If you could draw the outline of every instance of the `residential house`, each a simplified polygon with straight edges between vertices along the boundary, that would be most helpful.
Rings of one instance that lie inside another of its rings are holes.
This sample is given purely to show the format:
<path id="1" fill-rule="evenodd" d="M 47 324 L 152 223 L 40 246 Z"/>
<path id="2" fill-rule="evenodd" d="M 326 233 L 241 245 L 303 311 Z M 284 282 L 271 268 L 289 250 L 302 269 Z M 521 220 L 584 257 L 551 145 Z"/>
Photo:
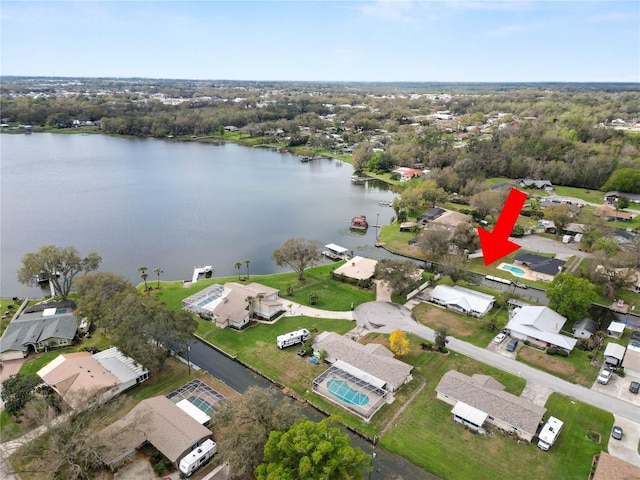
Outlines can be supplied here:
<path id="1" fill-rule="evenodd" d="M 556 274 L 560 273 L 566 262 L 555 258 L 550 258 L 530 253 L 522 252 L 515 255 L 514 259 L 514 263 L 526 266 L 532 271 L 537 280 L 548 282 L 552 281 Z"/>
<path id="2" fill-rule="evenodd" d="M 553 185 L 551 181 L 545 180 L 521 179 L 520 178 L 518 185 L 523 188 L 532 188 L 548 190 L 553 190 Z"/>
<path id="3" fill-rule="evenodd" d="M 612 321 L 607 328 L 607 332 L 608 336 L 620 339 L 622 336 L 624 332 L 625 326 L 625 324 L 621 322 Z"/>
<path id="4" fill-rule="evenodd" d="M 634 342 L 630 342 L 626 349 L 626 353 L 622 362 L 622 366 L 624 369 L 625 375 L 633 377 L 640 379 L 640 344 Z"/>
<path id="5" fill-rule="evenodd" d="M 214 322 L 221 328 L 231 327 L 239 329 L 248 324 L 252 315 L 266 319 L 271 319 L 280 312 L 284 310 L 284 303 L 279 297 L 279 290 L 253 282 L 247 285 L 232 282 L 223 285 L 215 284 L 183 300 L 182 308 Z"/>
<path id="6" fill-rule="evenodd" d="M 615 191 L 610 191 L 605 193 L 604 197 L 604 201 L 610 204 L 612 204 L 621 197 L 625 197 L 632 203 L 640 203 L 640 194 L 634 193 L 630 193 Z"/>
<path id="7" fill-rule="evenodd" d="M 208 428 L 202 425 L 164 396 L 157 396 L 142 401 L 123 417 L 96 434 L 91 441 L 97 445 L 104 445 L 99 454 L 103 462 L 112 469 L 120 465 L 128 458 L 136 453 L 137 449 L 148 443 L 152 445 L 176 466 L 182 458 L 206 440 L 211 437 L 212 433 Z"/>
<path id="8" fill-rule="evenodd" d="M 631 231 L 620 229 L 615 229 L 611 236 L 620 244 L 628 243 L 634 240 L 637 235 Z"/>
<path id="9" fill-rule="evenodd" d="M 452 287 L 445 285 L 437 285 L 429 295 L 429 301 L 460 313 L 477 317 L 481 317 L 490 311 L 495 301 L 494 296 L 457 286 Z"/>
<path id="10" fill-rule="evenodd" d="M 468 215 L 455 211 L 447 211 L 441 215 L 437 218 L 432 221 L 433 224 L 445 226 L 449 228 L 454 229 L 462 223 L 471 223 L 472 217 Z"/>
<path id="11" fill-rule="evenodd" d="M 399 167 L 391 171 L 392 173 L 399 174 L 401 182 L 406 182 L 416 177 L 420 177 L 423 173 L 423 171 L 418 169 L 406 167 Z"/>
<path id="12" fill-rule="evenodd" d="M 76 409 L 91 401 L 105 401 L 117 395 L 131 387 L 146 380 L 149 374 L 148 370 L 120 352 L 117 348 L 113 347 L 93 355 L 86 351 L 59 355 L 36 373 L 45 383 L 58 393 L 71 408 Z"/>
<path id="13" fill-rule="evenodd" d="M 572 330 L 575 338 L 586 339 L 591 338 L 596 331 L 598 327 L 598 323 L 591 318 L 585 317 L 575 322 L 574 327 L 573 325 Z"/>
<path id="14" fill-rule="evenodd" d="M 604 451 L 599 454 L 596 462 L 594 462 L 595 466 L 595 470 L 590 480 L 636 480 L 640 479 L 640 467 L 632 464 L 613 456 Z"/>
<path id="15" fill-rule="evenodd" d="M 547 307 L 526 305 L 528 306 L 516 307 L 511 312 L 511 318 L 507 324 L 506 329 L 512 337 L 525 341 L 528 341 L 544 348 L 554 346 L 552 347 L 561 348 L 567 351 L 572 351 L 578 341 L 574 338 L 560 334 L 560 332 L 566 322 L 566 318 Z"/>
<path id="16" fill-rule="evenodd" d="M 630 222 L 633 218 L 632 214 L 628 212 L 622 211 L 617 210 L 612 207 L 608 205 L 603 205 L 594 209 L 594 215 L 600 217 L 607 219 L 605 220 L 613 221 Z"/>
<path id="17" fill-rule="evenodd" d="M 369 280 L 373 277 L 377 263 L 377 260 L 375 260 L 359 256 L 355 256 L 334 271 L 333 270 L 333 275 L 338 277 L 341 276 L 355 280 L 361 281 L 365 280 Z"/>
<path id="18" fill-rule="evenodd" d="M 315 352 L 326 351 L 326 361 L 332 364 L 339 360 L 358 369 L 363 372 L 382 381 L 382 387 L 393 393 L 412 379 L 411 372 L 414 367 L 396 359 L 391 351 L 382 345 L 373 343 L 364 345 L 333 332 L 323 332 L 315 338 L 312 348 Z"/>
<path id="19" fill-rule="evenodd" d="M 72 310 L 76 303 L 70 302 L 61 302 L 56 304 L 49 304 L 35 305 L 26 309 L 22 314 L 12 319 L 0 339 L 0 361 L 24 358 L 31 351 L 36 353 L 47 350 L 71 345 L 78 329 L 78 322 Z"/>
<path id="20" fill-rule="evenodd" d="M 417 221 L 424 224 L 428 222 L 432 222 L 444 214 L 446 210 L 439 207 L 433 207 L 427 211 L 417 217 Z"/>
<path id="21" fill-rule="evenodd" d="M 622 345 L 610 342 L 607 345 L 604 352 L 604 357 L 605 363 L 614 367 L 620 366 L 625 356 L 626 348 Z"/>
<path id="22" fill-rule="evenodd" d="M 489 424 L 508 432 L 527 442 L 531 442 L 547 409 L 506 391 L 504 386 L 490 376 L 476 374 L 468 376 L 454 370 L 445 373 L 436 387 L 437 398 L 453 406 L 454 420 L 465 425 L 474 430 L 480 430 L 485 423 Z"/>

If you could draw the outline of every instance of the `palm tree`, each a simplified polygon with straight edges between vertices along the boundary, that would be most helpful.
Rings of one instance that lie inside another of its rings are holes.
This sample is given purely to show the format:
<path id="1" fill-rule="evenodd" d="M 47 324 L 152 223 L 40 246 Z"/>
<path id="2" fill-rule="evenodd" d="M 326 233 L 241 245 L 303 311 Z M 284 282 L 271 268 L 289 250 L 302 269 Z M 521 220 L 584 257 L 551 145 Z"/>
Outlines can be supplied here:
<path id="1" fill-rule="evenodd" d="M 140 275 L 144 282 L 145 286 L 145 291 L 148 290 L 147 281 L 148 275 L 146 272 L 148 267 L 144 266 L 140 266 L 138 269 L 139 272 L 141 272 L 141 275 Z"/>
<path id="2" fill-rule="evenodd" d="M 250 276 L 249 275 L 249 267 L 250 261 L 249 259 L 245 259 L 244 262 L 246 266 L 247 272 L 247 280 L 248 280 Z"/>
<path id="3" fill-rule="evenodd" d="M 234 266 L 238 271 L 238 279 L 240 282 L 240 269 L 242 265 L 242 263 L 240 262 L 236 262 Z"/>
<path id="4" fill-rule="evenodd" d="M 254 298 L 252 296 L 248 296 L 245 300 L 246 301 L 248 305 L 249 317 L 251 318 L 253 314 L 252 307 Z"/>
<path id="5" fill-rule="evenodd" d="M 258 299 L 259 305 L 259 312 L 258 312 L 260 316 L 262 316 L 261 313 L 262 313 L 261 306 L 261 302 L 264 297 L 264 294 L 260 293 L 255 297 Z"/>
<path id="6" fill-rule="evenodd" d="M 160 286 L 160 276 L 163 272 L 163 270 L 159 267 L 157 267 L 152 271 L 157 274 L 157 287 L 159 290 Z"/>

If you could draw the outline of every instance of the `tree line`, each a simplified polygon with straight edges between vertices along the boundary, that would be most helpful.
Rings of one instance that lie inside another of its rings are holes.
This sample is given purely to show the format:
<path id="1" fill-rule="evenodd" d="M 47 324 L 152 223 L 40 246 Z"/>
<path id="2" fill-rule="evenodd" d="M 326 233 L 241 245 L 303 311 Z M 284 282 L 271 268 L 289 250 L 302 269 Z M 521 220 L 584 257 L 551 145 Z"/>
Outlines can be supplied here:
<path id="1" fill-rule="evenodd" d="M 433 170 L 439 185 L 451 192 L 461 192 L 482 178 L 495 177 L 552 179 L 554 184 L 596 189 L 603 187 L 613 172 L 622 168 L 640 169 L 640 138 L 606 126 L 614 119 L 621 118 L 629 122 L 640 119 L 640 93 L 634 90 L 613 91 L 585 89 L 548 91 L 530 86 L 492 93 L 419 96 L 406 91 L 384 92 L 384 86 L 279 85 L 279 89 L 254 84 L 241 90 L 196 82 L 147 86 L 147 92 L 133 93 L 126 89 L 109 92 L 29 97 L 19 96 L 3 98 L 2 117 L 17 123 L 47 126 L 51 128 L 70 128 L 75 120 L 99 122 L 101 131 L 110 134 L 159 137 L 172 136 L 179 137 L 219 135 L 225 126 L 235 126 L 245 135 L 262 138 L 267 143 L 276 142 L 292 145 L 310 144 L 336 150 L 343 145 L 368 145 L 352 159 L 357 170 L 388 171 L 398 165 L 423 164 Z M 155 95 L 162 92 L 178 96 L 179 105 L 164 103 Z M 451 121 L 437 122 L 430 114 L 448 110 L 454 117 Z M 274 138 L 274 132 L 281 132 L 288 140 Z"/>

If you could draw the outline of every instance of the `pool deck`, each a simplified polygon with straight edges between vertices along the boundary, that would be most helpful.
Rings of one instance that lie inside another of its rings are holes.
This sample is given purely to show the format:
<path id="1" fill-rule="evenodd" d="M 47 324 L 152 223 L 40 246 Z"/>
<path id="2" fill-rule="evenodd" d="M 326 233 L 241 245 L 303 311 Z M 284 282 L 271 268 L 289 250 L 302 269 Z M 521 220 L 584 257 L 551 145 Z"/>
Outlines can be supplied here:
<path id="1" fill-rule="evenodd" d="M 523 265 L 515 265 L 504 262 L 497 267 L 497 269 L 510 274 L 516 278 L 520 278 L 535 281 L 537 279 L 531 270 L 527 267 Z M 504 266 L 508 266 L 520 269 L 525 273 L 520 276 L 514 274 L 510 271 L 502 268 Z"/>

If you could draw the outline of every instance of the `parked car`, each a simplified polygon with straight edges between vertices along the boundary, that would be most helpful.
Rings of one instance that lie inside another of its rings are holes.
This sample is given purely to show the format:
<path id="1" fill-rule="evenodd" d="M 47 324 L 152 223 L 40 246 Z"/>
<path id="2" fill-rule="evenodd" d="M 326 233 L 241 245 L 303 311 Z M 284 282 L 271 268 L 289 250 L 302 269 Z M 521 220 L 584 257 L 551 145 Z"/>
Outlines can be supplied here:
<path id="1" fill-rule="evenodd" d="M 494 337 L 494 343 L 499 344 L 503 342 L 506 337 L 506 334 L 504 333 L 500 333 Z"/>
<path id="2" fill-rule="evenodd" d="M 515 351 L 519 343 L 517 339 L 513 338 L 507 343 L 506 350 L 510 352 L 511 352 Z"/>
<path id="3" fill-rule="evenodd" d="M 612 435 L 611 433 L 612 438 L 616 439 L 617 440 L 621 440 L 623 436 L 623 430 L 622 428 L 618 426 L 614 426 L 612 430 Z"/>
<path id="4" fill-rule="evenodd" d="M 597 378 L 597 382 L 601 384 L 606 385 L 609 381 L 612 375 L 611 371 L 604 369 L 599 373 L 599 374 Z"/>
<path id="5" fill-rule="evenodd" d="M 630 383 L 629 390 L 630 392 L 634 394 L 638 394 L 640 390 L 640 383 L 638 382 L 633 381 Z"/>

